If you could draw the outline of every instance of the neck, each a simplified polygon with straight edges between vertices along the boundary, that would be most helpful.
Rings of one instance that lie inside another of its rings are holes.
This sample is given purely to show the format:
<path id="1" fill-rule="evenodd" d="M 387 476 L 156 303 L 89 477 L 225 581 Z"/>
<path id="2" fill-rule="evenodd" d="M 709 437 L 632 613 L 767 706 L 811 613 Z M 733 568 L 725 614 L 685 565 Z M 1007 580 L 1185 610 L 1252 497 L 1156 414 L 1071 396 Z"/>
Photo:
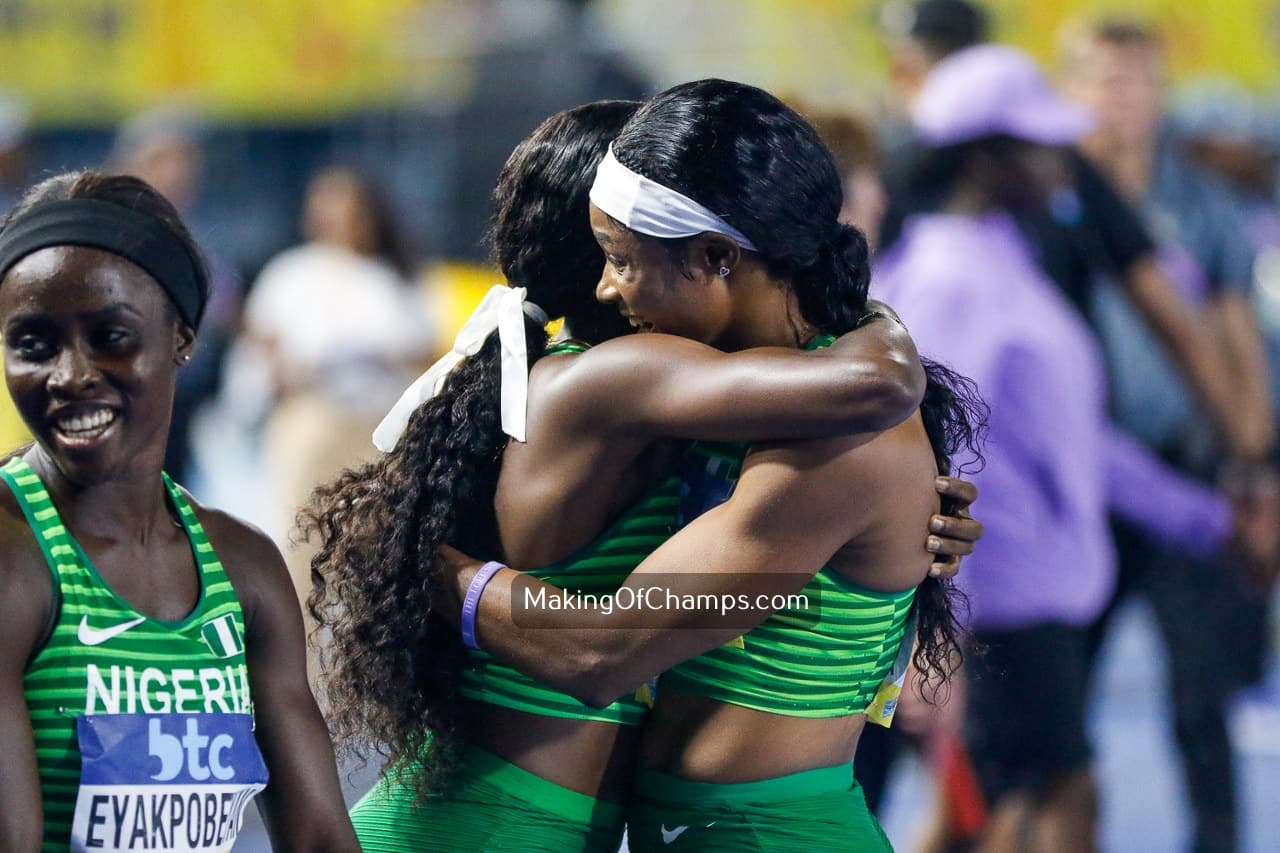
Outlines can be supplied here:
<path id="1" fill-rule="evenodd" d="M 803 346 L 819 331 L 802 317 L 792 281 L 770 278 L 761 264 L 744 263 L 734 273 L 733 288 L 734 304 L 733 317 L 723 336 L 714 343 L 718 348 L 729 351 L 765 346 L 796 348 Z"/>
<path id="2" fill-rule="evenodd" d="M 75 483 L 66 477 L 37 445 L 25 458 L 44 483 L 65 523 L 80 535 L 111 540 L 131 540 L 145 543 L 159 533 L 173 527 L 173 517 L 170 513 L 159 466 L 136 465 L 123 476 L 104 482 L 85 485 Z"/>

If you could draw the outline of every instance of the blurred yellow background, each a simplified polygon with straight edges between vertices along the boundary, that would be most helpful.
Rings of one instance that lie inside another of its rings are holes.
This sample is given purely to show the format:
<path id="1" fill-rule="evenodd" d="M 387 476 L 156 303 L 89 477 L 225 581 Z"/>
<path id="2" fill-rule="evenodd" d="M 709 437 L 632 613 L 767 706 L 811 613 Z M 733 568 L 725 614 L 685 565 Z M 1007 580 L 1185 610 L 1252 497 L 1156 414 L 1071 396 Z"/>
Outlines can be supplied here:
<path id="1" fill-rule="evenodd" d="M 460 3 L 455 0 L 0 0 L 0 85 L 29 97 L 38 122 L 110 121 L 159 99 L 185 93 L 216 113 L 250 119 L 312 118 L 405 98 L 448 99 L 466 87 L 474 37 L 483 35 L 486 9 L 514 6 L 482 0 Z M 884 62 L 874 24 L 883 2 L 869 0 L 599 0 L 592 14 L 629 51 L 660 57 L 668 76 L 680 76 L 681 52 L 705 68 L 723 50 L 725 71 L 783 90 L 799 89 L 832 97 L 879 77 Z M 1130 13 L 1158 22 L 1169 36 L 1174 72 L 1217 72 L 1259 87 L 1278 82 L 1277 34 L 1280 7 L 1272 0 L 1221 0 L 1209 10 L 1185 0 L 1132 0 L 1124 4 L 1095 0 L 989 0 L 1000 38 L 1026 47 L 1049 62 L 1061 23 L 1089 12 Z M 697 31 L 698 49 L 663 28 L 663 19 Z"/>

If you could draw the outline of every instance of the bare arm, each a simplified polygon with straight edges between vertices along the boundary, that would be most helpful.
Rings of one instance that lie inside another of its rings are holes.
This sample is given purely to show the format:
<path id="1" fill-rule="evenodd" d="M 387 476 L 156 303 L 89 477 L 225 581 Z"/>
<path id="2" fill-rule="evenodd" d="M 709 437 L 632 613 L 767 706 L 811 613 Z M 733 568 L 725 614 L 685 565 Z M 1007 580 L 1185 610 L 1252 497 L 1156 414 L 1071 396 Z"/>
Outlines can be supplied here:
<path id="1" fill-rule="evenodd" d="M 591 704 L 601 706 L 671 666 L 728 642 L 759 624 L 779 606 L 777 597 L 799 592 L 840 547 L 856 535 L 865 517 L 848 498 L 850 471 L 843 454 L 857 438 L 797 444 L 751 454 L 732 499 L 699 517 L 658 549 L 632 573 L 613 601 L 626 606 L 568 610 L 538 605 L 549 597 L 563 596 L 563 591 L 510 569 L 499 572 L 485 590 L 477 617 L 481 647 L 528 675 Z M 478 565 L 450 549 L 441 561 L 447 574 L 453 574 L 459 599 L 464 593 Z"/>
<path id="2" fill-rule="evenodd" d="M 271 777 L 259 805 L 275 851 L 356 851 L 360 849 L 343 802 L 329 733 L 307 682 L 303 623 L 298 603 L 283 560 L 274 545 L 263 535 L 228 520 L 218 526 L 235 539 L 235 547 L 219 546 L 219 551 L 240 564 L 233 577 L 246 619 L 246 654 L 255 709 L 255 731 Z"/>
<path id="3" fill-rule="evenodd" d="M 4 791 L 4 803 L 0 810 L 0 850 L 4 853 L 24 853 L 40 849 L 43 833 L 43 818 L 34 735 L 23 690 L 23 675 L 27 660 L 46 628 L 52 601 L 52 585 L 47 570 L 41 575 L 22 566 L 0 565 L 0 656 L 0 791 Z"/>
<path id="4" fill-rule="evenodd" d="M 1204 412 L 1220 431 L 1234 455 L 1253 456 L 1262 442 L 1243 403 L 1242 388 L 1237 379 L 1238 374 L 1212 334 L 1206 334 L 1204 323 L 1178 293 L 1160 268 L 1154 256 L 1147 255 L 1132 265 L 1127 273 L 1129 297 L 1172 358 Z M 1265 382 L 1265 369 L 1258 375 Z"/>
<path id="5" fill-rule="evenodd" d="M 917 409 L 924 390 L 924 375 L 912 340 L 899 323 L 879 319 L 843 336 L 829 348 L 813 351 L 775 347 L 725 353 L 694 341 L 667 335 L 632 335 L 605 342 L 557 373 L 548 389 L 556 417 L 571 431 L 578 422 L 584 429 L 656 437 L 748 441 L 806 438 L 879 431 L 899 423 Z"/>
<path id="6" fill-rule="evenodd" d="M 1274 448 L 1276 428 L 1268 379 L 1268 370 L 1265 349 L 1251 302 L 1244 293 L 1232 290 L 1222 293 L 1213 303 L 1213 312 L 1220 337 L 1226 349 L 1225 357 L 1232 377 L 1231 386 L 1239 419 L 1238 430 L 1240 434 L 1234 450 L 1244 459 L 1256 461 L 1265 459 Z"/>

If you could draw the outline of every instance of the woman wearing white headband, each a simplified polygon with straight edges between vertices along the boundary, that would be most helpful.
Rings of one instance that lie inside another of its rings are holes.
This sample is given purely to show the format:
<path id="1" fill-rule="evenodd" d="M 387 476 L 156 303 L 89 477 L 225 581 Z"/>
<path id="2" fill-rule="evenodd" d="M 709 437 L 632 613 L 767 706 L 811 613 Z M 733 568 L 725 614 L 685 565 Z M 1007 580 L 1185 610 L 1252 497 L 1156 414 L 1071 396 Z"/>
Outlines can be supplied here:
<path id="1" fill-rule="evenodd" d="M 591 298 L 603 259 L 586 226 L 587 190 L 606 145 L 634 110 L 635 104 L 600 103 L 551 118 L 512 154 L 496 189 L 495 256 L 510 283 L 529 292 L 495 289 L 456 343 L 456 356 L 423 378 L 377 432 L 378 442 L 395 448 L 379 462 L 320 491 L 311 519 L 323 537 L 312 607 L 333 636 L 332 723 L 341 738 L 390 755 L 392 769 L 353 814 L 365 850 L 507 849 L 616 850 L 642 705 L 631 696 L 599 710 L 535 682 L 473 650 L 464 655 L 455 630 L 424 614 L 455 605 L 425 568 L 445 541 L 524 565 L 547 565 L 536 576 L 608 593 L 675 528 L 679 481 L 669 475 L 674 452 L 655 443 L 663 436 L 754 439 L 770 436 L 808 436 L 887 427 L 915 408 L 918 377 L 911 345 L 896 325 L 878 322 L 827 351 L 804 356 L 790 349 L 728 356 L 699 344 L 666 336 L 629 337 L 581 352 L 581 344 L 546 348 L 539 309 L 520 301 L 526 295 L 551 315 L 563 315 L 577 337 L 598 342 L 629 330 L 615 309 Z M 966 552 L 969 542 L 956 540 L 941 547 L 950 553 Z M 960 521 L 957 532 L 971 541 L 976 524 Z M 521 385 L 528 372 L 527 437 Z M 948 483 L 964 497 L 968 486 Z"/>
<path id="2" fill-rule="evenodd" d="M 915 622 L 920 626 L 914 661 L 924 675 L 945 682 L 955 664 L 957 627 L 947 586 L 931 575 L 918 530 L 938 508 L 934 477 L 948 470 L 951 452 L 971 447 L 982 411 L 968 382 L 929 364 L 929 382 L 922 410 L 891 430 L 755 447 L 694 445 L 681 499 L 682 521 L 707 510 L 643 562 L 605 606 L 563 595 L 527 575 L 449 557 L 463 628 L 493 655 L 593 706 L 605 704 L 662 672 L 656 704 L 646 724 L 628 833 L 630 849 L 792 850 L 887 849 L 888 843 L 864 804 L 849 763 L 867 718 L 887 725 L 897 701 L 894 677 L 911 657 Z M 690 337 L 727 349 L 762 346 L 822 348 L 856 325 L 865 304 L 868 274 L 865 240 L 836 219 L 842 203 L 839 176 L 812 128 L 778 100 L 754 87 L 713 80 L 674 87 L 643 106 L 616 138 L 592 188 L 591 223 L 608 262 L 597 295 L 616 304 L 633 324 Z"/>

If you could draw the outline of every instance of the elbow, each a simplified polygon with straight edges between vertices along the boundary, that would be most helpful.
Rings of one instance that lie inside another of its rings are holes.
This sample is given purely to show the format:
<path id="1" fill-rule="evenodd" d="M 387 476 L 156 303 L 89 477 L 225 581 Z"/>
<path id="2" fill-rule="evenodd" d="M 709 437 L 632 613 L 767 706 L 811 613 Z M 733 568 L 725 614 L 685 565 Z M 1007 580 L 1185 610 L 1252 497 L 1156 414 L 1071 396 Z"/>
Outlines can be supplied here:
<path id="1" fill-rule="evenodd" d="M 598 709 L 607 707 L 625 694 L 631 685 L 627 684 L 619 662 L 613 656 L 603 652 L 593 651 L 580 660 L 562 688 L 567 693 L 581 703 L 591 708 Z"/>
<path id="2" fill-rule="evenodd" d="M 919 408 L 924 397 L 927 379 L 924 368 L 917 358 L 894 357 L 882 359 L 874 365 L 873 379 L 869 384 L 865 372 L 850 386 L 856 386 L 846 401 L 859 431 L 876 432 L 889 429 L 903 422 Z"/>

